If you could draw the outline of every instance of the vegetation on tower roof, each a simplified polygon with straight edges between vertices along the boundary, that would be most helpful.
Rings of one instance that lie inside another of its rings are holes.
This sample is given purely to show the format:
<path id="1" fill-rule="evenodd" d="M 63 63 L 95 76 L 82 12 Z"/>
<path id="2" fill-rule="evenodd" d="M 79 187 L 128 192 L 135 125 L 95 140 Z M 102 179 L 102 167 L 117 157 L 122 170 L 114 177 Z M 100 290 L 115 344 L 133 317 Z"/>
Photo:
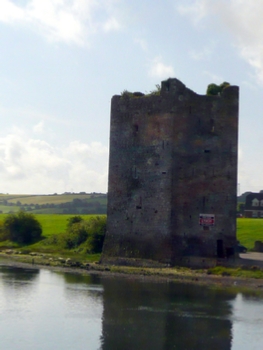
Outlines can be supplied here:
<path id="1" fill-rule="evenodd" d="M 210 96 L 219 95 L 221 95 L 222 91 L 226 88 L 230 86 L 230 83 L 226 82 L 221 83 L 223 84 L 217 85 L 213 83 L 208 85 L 207 89 L 206 94 Z"/>
<path id="2" fill-rule="evenodd" d="M 158 84 L 156 84 L 155 87 L 156 88 L 148 93 L 146 92 L 145 94 L 140 92 L 131 92 L 127 90 L 126 89 L 121 92 L 121 98 L 133 98 L 140 97 L 158 95 L 156 96 L 160 95 L 161 90 L 161 86 Z"/>

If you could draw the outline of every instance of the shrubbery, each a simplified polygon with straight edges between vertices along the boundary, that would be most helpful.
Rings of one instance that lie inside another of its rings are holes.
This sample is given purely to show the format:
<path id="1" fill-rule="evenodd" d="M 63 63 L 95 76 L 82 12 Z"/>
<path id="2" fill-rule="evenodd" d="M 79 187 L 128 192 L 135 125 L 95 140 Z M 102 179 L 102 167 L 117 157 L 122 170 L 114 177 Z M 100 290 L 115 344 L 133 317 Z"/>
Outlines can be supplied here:
<path id="1" fill-rule="evenodd" d="M 220 95 L 222 93 L 223 89 L 224 89 L 229 86 L 231 85 L 227 82 L 223 82 L 222 84 L 218 85 L 217 85 L 213 83 L 208 85 L 206 93 L 208 95 Z"/>
<path id="2" fill-rule="evenodd" d="M 79 216 L 75 216 L 68 219 L 67 231 L 58 235 L 51 237 L 50 238 L 47 243 L 52 244 L 56 244 L 60 245 L 63 249 L 78 249 L 83 250 L 90 254 L 95 253 L 100 253 L 102 250 L 106 229 L 106 216 L 98 216 L 92 217 L 86 220 Z"/>
<path id="3" fill-rule="evenodd" d="M 23 211 L 19 211 L 18 213 L 14 214 L 8 214 L 5 218 L 1 226 L 1 240 L 10 240 L 17 243 L 26 244 L 33 242 L 41 238 L 42 232 L 42 227 L 33 214 L 27 213 Z"/>

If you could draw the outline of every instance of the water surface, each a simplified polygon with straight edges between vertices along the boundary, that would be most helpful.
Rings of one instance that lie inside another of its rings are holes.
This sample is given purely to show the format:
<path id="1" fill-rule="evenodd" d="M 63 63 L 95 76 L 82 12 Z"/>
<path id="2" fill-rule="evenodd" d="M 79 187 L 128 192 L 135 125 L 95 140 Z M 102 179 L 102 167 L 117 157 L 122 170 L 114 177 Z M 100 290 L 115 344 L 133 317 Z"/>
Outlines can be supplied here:
<path id="1" fill-rule="evenodd" d="M 0 322 L 1 336 L 0 341 L 1 349 L 21 350 L 28 349 L 42 350 L 79 349 L 123 350 L 144 349 L 159 350 L 163 349 L 242 350 L 263 350 L 262 330 L 263 326 L 263 299 L 256 297 L 195 285 L 169 282 L 165 283 L 155 283 L 144 280 L 91 276 L 54 272 L 43 269 L 37 270 L 8 267 L 0 265 Z"/>

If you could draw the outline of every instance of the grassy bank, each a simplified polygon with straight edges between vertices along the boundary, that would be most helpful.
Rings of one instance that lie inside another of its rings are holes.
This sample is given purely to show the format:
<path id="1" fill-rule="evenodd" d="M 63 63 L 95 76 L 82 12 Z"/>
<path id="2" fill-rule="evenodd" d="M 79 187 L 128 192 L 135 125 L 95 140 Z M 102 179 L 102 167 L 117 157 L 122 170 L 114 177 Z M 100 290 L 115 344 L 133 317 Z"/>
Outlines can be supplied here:
<path id="1" fill-rule="evenodd" d="M 42 237 L 39 241 L 29 244 L 20 244 L 9 241 L 4 241 L 0 242 L 0 250 L 14 250 L 19 253 L 19 259 L 25 260 L 25 262 L 31 261 L 28 255 L 34 252 L 40 253 L 36 259 L 41 260 L 41 256 L 46 259 L 46 257 L 51 258 L 51 254 L 54 258 L 59 257 L 65 257 L 80 261 L 90 261 L 92 262 L 100 260 L 100 254 L 89 254 L 88 249 L 88 245 L 86 241 L 81 244 L 70 249 L 65 244 L 65 240 L 69 238 L 69 234 L 66 234 L 68 222 L 68 220 L 75 215 L 60 215 L 56 214 L 52 215 L 38 214 L 40 215 L 34 214 L 35 218 L 40 222 L 43 230 Z M 105 217 L 105 215 L 80 215 L 87 222 L 97 217 Z M 6 214 L 0 214 L 0 220 L 2 222 Z M 43 263 L 40 260 L 39 263 Z"/>
<path id="2" fill-rule="evenodd" d="M 166 282 L 171 281 L 176 282 L 200 284 L 209 286 L 213 288 L 218 288 L 230 291 L 234 293 L 240 292 L 252 295 L 263 296 L 263 270 L 254 267 L 252 268 L 247 267 L 229 268 L 216 267 L 206 270 L 205 269 L 199 270 L 182 267 L 158 267 L 160 268 L 121 266 L 107 266 L 96 263 L 86 257 L 84 261 L 70 259 L 71 263 L 67 263 L 67 259 L 63 261 L 63 259 L 39 254 L 35 255 L 9 255 L 0 252 L 0 260 L 6 259 L 4 265 L 25 268 L 38 269 L 42 267 L 55 271 L 68 272 L 72 273 L 104 275 L 113 277 L 118 276 L 124 278 L 131 278 L 148 279 L 160 282 Z"/>

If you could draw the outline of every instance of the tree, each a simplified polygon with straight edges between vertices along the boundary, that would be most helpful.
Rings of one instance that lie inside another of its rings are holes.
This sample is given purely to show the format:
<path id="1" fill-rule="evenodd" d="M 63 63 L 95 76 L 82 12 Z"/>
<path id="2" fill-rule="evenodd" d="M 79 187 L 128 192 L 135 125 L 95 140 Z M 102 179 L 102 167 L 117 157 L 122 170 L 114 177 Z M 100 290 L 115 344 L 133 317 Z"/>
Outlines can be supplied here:
<path id="1" fill-rule="evenodd" d="M 20 243 L 30 243 L 40 238 L 42 234 L 42 227 L 33 214 L 27 213 L 21 210 L 17 213 L 13 214 L 8 214 L 4 220 L 3 227 L 6 236 L 9 240 Z"/>

